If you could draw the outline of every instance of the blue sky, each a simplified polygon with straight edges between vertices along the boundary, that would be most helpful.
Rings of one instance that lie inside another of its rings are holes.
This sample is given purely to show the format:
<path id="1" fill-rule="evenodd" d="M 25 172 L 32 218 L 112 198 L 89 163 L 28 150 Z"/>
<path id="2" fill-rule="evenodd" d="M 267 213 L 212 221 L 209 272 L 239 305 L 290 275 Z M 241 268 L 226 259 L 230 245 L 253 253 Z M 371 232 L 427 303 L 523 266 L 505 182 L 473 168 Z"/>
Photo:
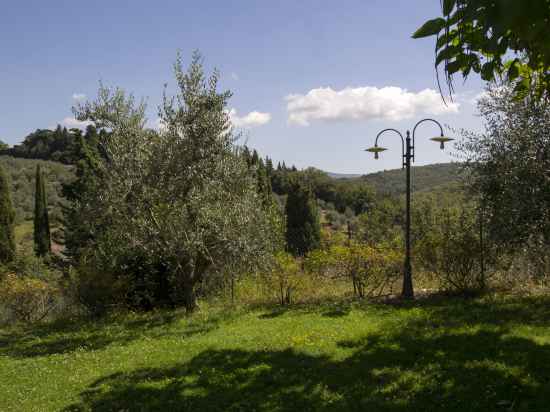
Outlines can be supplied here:
<path id="1" fill-rule="evenodd" d="M 363 173 L 400 167 L 396 136 L 387 135 L 383 144 L 392 149 L 375 162 L 363 149 L 372 144 L 377 131 L 386 127 L 394 127 L 404 131 L 421 118 L 431 116 L 454 127 L 477 130 L 482 127 L 471 99 L 483 89 L 483 84 L 473 76 L 463 85 L 458 78 L 456 105 L 445 107 L 437 94 L 433 61 L 433 39 L 413 40 L 409 36 L 422 22 L 438 14 L 440 0 L 285 1 L 121 1 L 4 1 L 0 18 L 0 139 L 14 145 L 34 129 L 51 127 L 60 122 L 71 125 L 71 107 L 78 98 L 95 96 L 99 80 L 148 98 L 151 123 L 155 122 L 164 82 L 173 87 L 172 65 L 178 48 L 187 59 L 196 48 L 203 54 L 207 68 L 217 67 L 222 72 L 222 85 L 235 93 L 230 103 L 235 124 L 241 125 L 249 145 L 276 160 L 302 167 L 312 166 L 333 172 Z M 418 129 L 417 164 L 449 161 L 449 152 L 442 153 L 436 144 L 428 141 L 437 131 L 431 124 Z"/>

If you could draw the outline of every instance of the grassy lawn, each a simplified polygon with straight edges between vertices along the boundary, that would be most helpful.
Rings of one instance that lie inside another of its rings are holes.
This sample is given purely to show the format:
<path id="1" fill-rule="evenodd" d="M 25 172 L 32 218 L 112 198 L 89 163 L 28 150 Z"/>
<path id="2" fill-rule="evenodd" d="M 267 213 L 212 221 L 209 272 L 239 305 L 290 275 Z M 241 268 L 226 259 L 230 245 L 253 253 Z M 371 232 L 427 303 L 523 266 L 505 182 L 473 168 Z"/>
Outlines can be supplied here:
<path id="1" fill-rule="evenodd" d="M 0 410 L 5 411 L 155 411 L 508 411 L 548 411 L 550 407 L 550 298 L 503 298 L 470 300 L 434 298 L 405 305 L 338 303 L 295 307 L 287 310 L 261 309 L 246 312 L 206 309 L 189 319 L 177 312 L 166 312 L 149 315 L 127 315 L 98 322 L 70 323 L 0 330 Z"/>

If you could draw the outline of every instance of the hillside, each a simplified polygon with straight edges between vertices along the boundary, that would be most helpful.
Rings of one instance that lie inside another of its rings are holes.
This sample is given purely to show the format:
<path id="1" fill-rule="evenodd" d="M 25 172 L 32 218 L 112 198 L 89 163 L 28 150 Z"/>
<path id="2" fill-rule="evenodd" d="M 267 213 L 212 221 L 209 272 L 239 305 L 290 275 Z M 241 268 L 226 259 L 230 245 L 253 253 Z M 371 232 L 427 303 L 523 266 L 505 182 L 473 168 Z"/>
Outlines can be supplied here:
<path id="1" fill-rule="evenodd" d="M 457 186 L 460 181 L 461 164 L 457 163 L 445 163 L 422 166 L 417 166 L 412 168 L 412 187 L 413 191 L 424 192 L 431 191 L 438 188 L 448 188 Z M 370 184 L 378 193 L 392 195 L 404 194 L 406 190 L 405 169 L 396 169 L 394 170 L 387 170 L 362 176 L 351 180 L 360 179 Z"/>
<path id="2" fill-rule="evenodd" d="M 72 177 L 72 173 L 69 167 L 57 162 L 27 159 L 14 158 L 10 156 L 0 156 L 0 163 L 6 171 L 12 183 L 12 198 L 14 206 L 16 210 L 16 223 L 21 223 L 32 218 L 34 197 L 34 187 L 35 181 L 36 165 L 40 164 L 45 175 L 47 196 L 48 204 L 50 212 L 50 220 L 54 224 L 61 219 L 61 205 L 62 199 L 61 195 L 62 183 L 69 181 Z"/>
<path id="3" fill-rule="evenodd" d="M 350 179 L 357 178 L 363 176 L 360 174 L 354 174 L 340 173 L 326 172 L 327 175 L 332 178 L 337 179 Z"/>

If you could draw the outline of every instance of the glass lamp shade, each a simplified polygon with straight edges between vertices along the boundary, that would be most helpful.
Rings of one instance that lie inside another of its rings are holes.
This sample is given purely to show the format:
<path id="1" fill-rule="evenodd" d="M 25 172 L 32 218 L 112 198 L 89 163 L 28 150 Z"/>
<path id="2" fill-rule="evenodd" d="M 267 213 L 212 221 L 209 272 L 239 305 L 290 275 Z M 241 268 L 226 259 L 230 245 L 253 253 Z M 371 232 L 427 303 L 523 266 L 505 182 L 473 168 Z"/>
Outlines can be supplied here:
<path id="1" fill-rule="evenodd" d="M 441 143 L 440 144 L 440 149 L 442 150 L 446 147 L 444 146 L 446 142 L 449 142 L 455 140 L 452 138 L 446 137 L 442 135 L 430 139 L 430 140 Z"/>
<path id="2" fill-rule="evenodd" d="M 379 153 L 384 151 L 388 149 L 382 147 L 376 146 L 365 149 L 365 151 L 369 152 L 374 153 L 374 155 L 375 159 L 379 159 Z"/>

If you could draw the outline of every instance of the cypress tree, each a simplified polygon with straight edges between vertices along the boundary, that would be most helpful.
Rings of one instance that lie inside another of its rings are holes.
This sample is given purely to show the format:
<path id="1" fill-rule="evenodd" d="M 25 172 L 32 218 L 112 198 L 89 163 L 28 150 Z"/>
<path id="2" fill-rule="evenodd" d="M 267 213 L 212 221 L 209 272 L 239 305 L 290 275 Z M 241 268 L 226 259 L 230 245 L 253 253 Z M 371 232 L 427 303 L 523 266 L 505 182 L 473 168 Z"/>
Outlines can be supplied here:
<path id="1" fill-rule="evenodd" d="M 272 160 L 268 157 L 266 157 L 265 162 L 266 170 L 269 177 L 272 177 L 274 169 Z"/>
<path id="2" fill-rule="evenodd" d="M 254 165 L 258 165 L 260 161 L 260 158 L 258 153 L 256 149 L 254 149 L 252 154 L 251 163 Z"/>
<path id="3" fill-rule="evenodd" d="M 262 202 L 264 206 L 269 207 L 272 205 L 274 199 L 273 198 L 271 180 L 267 174 L 267 170 L 263 164 L 264 163 L 260 163 L 257 168 L 256 173 L 258 192 L 262 198 Z"/>
<path id="4" fill-rule="evenodd" d="M 289 252 L 296 256 L 303 256 L 308 252 L 320 246 L 320 225 L 319 216 L 314 197 L 310 189 L 297 181 L 295 179 L 290 185 L 285 209 L 286 219 L 286 236 L 287 248 Z"/>
<path id="5" fill-rule="evenodd" d="M 9 183 L 7 175 L 0 164 L 0 263 L 9 263 L 14 259 L 16 246 L 15 245 L 14 228 L 15 214 L 12 203 Z"/>
<path id="6" fill-rule="evenodd" d="M 49 220 L 47 206 L 46 192 L 44 178 L 39 164 L 37 165 L 36 172 L 35 206 L 34 213 L 34 240 L 35 254 L 38 256 L 44 256 L 51 252 L 51 246 Z"/>

